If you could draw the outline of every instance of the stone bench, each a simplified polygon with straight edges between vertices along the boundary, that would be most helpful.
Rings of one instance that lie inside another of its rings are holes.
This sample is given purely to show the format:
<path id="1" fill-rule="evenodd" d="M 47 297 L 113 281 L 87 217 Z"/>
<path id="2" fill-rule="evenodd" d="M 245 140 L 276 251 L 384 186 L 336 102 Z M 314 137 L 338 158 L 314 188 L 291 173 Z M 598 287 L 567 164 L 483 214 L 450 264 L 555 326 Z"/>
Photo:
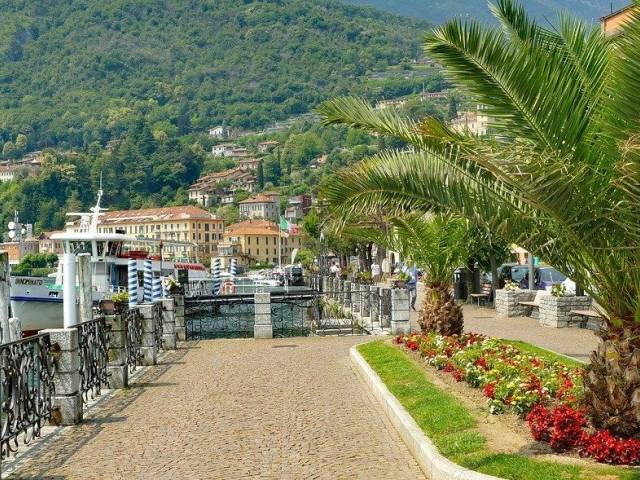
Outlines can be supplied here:
<path id="1" fill-rule="evenodd" d="M 543 297 L 550 296 L 545 290 L 537 290 L 534 299 L 531 301 L 527 300 L 517 302 L 521 305 L 526 308 L 526 316 L 530 316 L 533 318 L 539 318 L 539 311 L 541 303 L 541 300 Z"/>
<path id="2" fill-rule="evenodd" d="M 594 310 L 589 309 L 587 310 L 571 310 L 569 313 L 569 322 L 572 323 L 579 323 L 578 327 L 597 331 L 601 330 L 603 325 L 603 318 L 601 314 Z M 574 319 L 578 316 L 578 320 Z"/>

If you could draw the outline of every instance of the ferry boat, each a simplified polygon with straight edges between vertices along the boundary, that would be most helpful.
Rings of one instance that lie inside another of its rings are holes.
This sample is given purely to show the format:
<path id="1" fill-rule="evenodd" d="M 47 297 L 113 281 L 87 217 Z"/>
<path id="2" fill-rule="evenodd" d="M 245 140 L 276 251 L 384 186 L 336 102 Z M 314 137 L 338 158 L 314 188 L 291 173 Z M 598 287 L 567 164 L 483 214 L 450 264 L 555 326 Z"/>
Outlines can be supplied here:
<path id="1" fill-rule="evenodd" d="M 139 286 L 138 291 L 139 300 L 142 300 L 143 291 L 142 284 L 144 260 L 152 259 L 153 271 L 166 278 L 171 275 L 181 283 L 212 278 L 204 266 L 196 260 L 185 259 L 180 261 L 163 257 L 163 247 L 171 245 L 193 246 L 187 242 L 164 241 L 144 239 L 122 233 L 98 233 L 98 219 L 104 209 L 99 206 L 103 190 L 99 190 L 97 204 L 90 209 L 92 213 L 70 213 L 66 215 L 80 217 L 80 226 L 77 231 L 69 231 L 53 234 L 52 239 L 61 241 L 64 253 L 76 253 L 85 252 L 91 255 L 92 284 L 94 305 L 118 292 L 127 291 L 129 261 L 134 258 L 137 262 Z M 60 259 L 56 272 L 47 277 L 11 276 L 10 287 L 12 316 L 20 319 L 23 332 L 32 332 L 48 328 L 63 328 L 63 280 L 62 259 Z"/>

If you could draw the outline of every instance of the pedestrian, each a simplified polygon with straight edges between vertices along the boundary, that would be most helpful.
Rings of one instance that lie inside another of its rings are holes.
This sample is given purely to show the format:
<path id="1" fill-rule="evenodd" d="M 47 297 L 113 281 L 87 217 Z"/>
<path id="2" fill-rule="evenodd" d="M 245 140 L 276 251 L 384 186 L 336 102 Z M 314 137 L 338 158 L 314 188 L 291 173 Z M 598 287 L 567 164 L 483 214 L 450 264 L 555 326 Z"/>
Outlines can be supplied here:
<path id="1" fill-rule="evenodd" d="M 410 303 L 411 309 L 416 310 L 415 305 L 417 297 L 417 280 L 418 282 L 417 269 L 415 263 L 410 267 L 407 265 L 405 265 L 402 271 L 408 275 L 409 279 L 406 283 L 406 287 L 409 293 L 410 299 Z"/>
<path id="2" fill-rule="evenodd" d="M 374 284 L 379 282 L 380 281 L 381 269 L 380 265 L 378 264 L 376 260 L 374 260 L 371 266 L 371 271 L 373 282 Z"/>
<path id="3" fill-rule="evenodd" d="M 385 279 L 388 278 L 391 272 L 389 260 L 385 257 L 382 262 L 382 263 L 381 267 L 383 276 Z"/>
<path id="4" fill-rule="evenodd" d="M 336 278 L 340 278 L 341 270 L 338 264 L 334 261 L 333 265 L 330 268 L 330 273 L 336 277 Z"/>

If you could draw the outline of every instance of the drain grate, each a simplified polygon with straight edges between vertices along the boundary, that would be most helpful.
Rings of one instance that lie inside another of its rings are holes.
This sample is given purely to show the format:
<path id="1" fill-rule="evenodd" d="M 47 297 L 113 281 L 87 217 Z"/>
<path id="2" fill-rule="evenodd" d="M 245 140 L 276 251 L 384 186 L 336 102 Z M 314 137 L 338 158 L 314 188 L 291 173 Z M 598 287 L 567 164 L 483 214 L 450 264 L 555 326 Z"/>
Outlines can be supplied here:
<path id="1" fill-rule="evenodd" d="M 284 344 L 282 345 L 273 345 L 272 348 L 294 348 L 298 346 L 294 344 Z"/>

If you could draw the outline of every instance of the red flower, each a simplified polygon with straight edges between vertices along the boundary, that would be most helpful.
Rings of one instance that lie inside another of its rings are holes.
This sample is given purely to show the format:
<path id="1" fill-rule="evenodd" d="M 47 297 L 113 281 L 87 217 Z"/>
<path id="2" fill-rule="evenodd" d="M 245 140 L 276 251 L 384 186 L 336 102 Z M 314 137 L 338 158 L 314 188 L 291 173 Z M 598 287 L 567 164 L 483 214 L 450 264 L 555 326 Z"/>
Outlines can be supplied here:
<path id="1" fill-rule="evenodd" d="M 550 412 L 543 406 L 539 404 L 536 404 L 526 417 L 528 423 L 533 437 L 537 441 L 547 441 L 549 440 L 553 423 Z"/>
<path id="2" fill-rule="evenodd" d="M 486 371 L 490 370 L 489 369 L 489 366 L 486 357 L 483 356 L 474 361 L 474 365 L 481 368 Z"/>
<path id="3" fill-rule="evenodd" d="M 449 373 L 450 373 L 454 371 L 455 369 L 454 365 L 452 363 L 448 363 L 444 366 L 443 371 Z"/>
<path id="4" fill-rule="evenodd" d="M 453 375 L 454 379 L 458 382 L 462 382 L 464 380 L 465 374 L 464 370 L 460 369 L 456 369 L 453 373 Z"/>
<path id="5" fill-rule="evenodd" d="M 485 385 L 483 389 L 483 394 L 487 397 L 491 399 L 495 399 L 495 394 L 496 382 L 490 382 Z"/>

